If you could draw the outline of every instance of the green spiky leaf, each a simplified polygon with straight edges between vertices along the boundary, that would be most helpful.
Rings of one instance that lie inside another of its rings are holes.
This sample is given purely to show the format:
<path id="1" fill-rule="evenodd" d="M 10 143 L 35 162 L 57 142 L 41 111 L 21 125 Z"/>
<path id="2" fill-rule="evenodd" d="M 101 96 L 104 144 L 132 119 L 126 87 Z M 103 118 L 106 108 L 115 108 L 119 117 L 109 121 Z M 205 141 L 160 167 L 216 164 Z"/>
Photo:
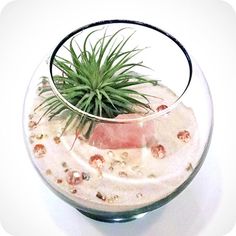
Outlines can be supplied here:
<path id="1" fill-rule="evenodd" d="M 109 118 L 113 118 L 120 114 L 124 114 L 150 110 L 148 95 L 135 91 L 131 86 L 146 84 L 148 83 L 153 86 L 157 85 L 157 81 L 148 79 L 147 77 L 133 72 L 137 67 L 148 68 L 141 62 L 134 62 L 134 57 L 143 50 L 136 47 L 128 50 L 125 49 L 127 44 L 135 33 L 130 34 L 127 38 L 119 37 L 122 31 L 127 29 L 123 28 L 108 36 L 106 29 L 103 36 L 96 41 L 94 45 L 90 43 L 90 38 L 99 31 L 97 30 L 93 31 L 87 35 L 81 48 L 76 41 L 75 37 L 72 38 L 67 49 L 70 55 L 70 59 L 56 56 L 54 60 L 53 64 L 61 73 L 53 76 L 54 82 L 58 90 L 66 100 L 79 109 L 90 114 L 97 116 Z M 94 127 L 95 123 L 85 115 L 76 114 L 65 105 L 54 95 L 50 91 L 50 86 L 46 86 L 40 91 L 40 95 L 45 94 L 49 94 L 42 103 L 38 106 L 45 109 L 43 116 L 48 116 L 50 120 L 64 112 L 65 110 L 68 114 L 63 132 L 72 124 L 77 132 L 78 131 L 88 138 Z"/>

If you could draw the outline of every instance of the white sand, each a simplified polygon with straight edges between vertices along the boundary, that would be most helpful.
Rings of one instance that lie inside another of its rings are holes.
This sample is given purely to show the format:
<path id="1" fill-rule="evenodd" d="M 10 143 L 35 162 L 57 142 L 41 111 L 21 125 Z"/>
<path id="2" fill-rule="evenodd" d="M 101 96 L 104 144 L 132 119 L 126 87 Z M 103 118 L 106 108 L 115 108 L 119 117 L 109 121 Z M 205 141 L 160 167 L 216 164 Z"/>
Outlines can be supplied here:
<path id="1" fill-rule="evenodd" d="M 156 125 L 153 131 L 159 144 L 162 144 L 166 150 L 166 154 L 164 158 L 157 158 L 153 157 L 150 147 L 121 149 L 116 150 L 104 149 L 100 149 L 89 145 L 85 142 L 77 140 L 72 150 L 70 150 L 72 144 L 74 140 L 74 134 L 68 131 L 61 139 L 60 143 L 55 143 L 54 138 L 59 135 L 63 126 L 63 121 L 58 118 L 48 122 L 46 117 L 36 127 L 29 130 L 29 134 L 31 142 L 32 151 L 36 144 L 43 144 L 48 152 L 40 158 L 33 157 L 33 160 L 40 172 L 51 185 L 65 196 L 73 200 L 75 205 L 82 205 L 86 207 L 107 211 L 119 211 L 130 210 L 153 203 L 169 195 L 187 179 L 197 165 L 202 153 L 199 143 L 197 129 L 197 124 L 192 110 L 180 103 L 175 110 L 164 116 L 155 120 Z M 163 99 L 151 99 L 152 107 L 155 108 L 162 104 L 170 105 L 177 97 L 167 88 L 160 86 L 156 86 L 151 93 Z M 67 183 L 65 169 L 74 170 L 87 173 L 90 177 L 89 181 L 83 180 L 80 184 L 73 186 Z M 103 156 L 105 160 L 104 165 L 101 169 L 101 173 L 89 164 L 89 158 L 95 154 L 99 154 Z M 177 138 L 178 131 L 188 130 L 192 138 L 186 143 Z M 33 115 L 32 120 L 36 122 L 42 111 L 37 112 L 39 113 Z M 97 191 L 106 197 L 105 201 L 97 197 Z M 36 96 L 36 104 L 40 102 Z M 70 193 L 76 188 L 76 193 Z M 124 155 L 128 152 L 128 156 Z"/>

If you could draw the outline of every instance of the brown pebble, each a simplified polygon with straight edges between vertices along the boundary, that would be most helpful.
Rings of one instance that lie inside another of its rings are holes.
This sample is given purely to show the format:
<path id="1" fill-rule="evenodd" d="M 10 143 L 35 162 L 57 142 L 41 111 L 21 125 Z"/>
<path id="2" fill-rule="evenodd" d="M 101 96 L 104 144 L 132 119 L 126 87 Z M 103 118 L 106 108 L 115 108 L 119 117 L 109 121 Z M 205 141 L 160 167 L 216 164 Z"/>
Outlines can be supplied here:
<path id="1" fill-rule="evenodd" d="M 182 130 L 184 131 L 181 131 L 177 134 L 177 138 L 186 143 L 190 141 L 191 137 L 189 131 L 185 130 Z"/>
<path id="2" fill-rule="evenodd" d="M 138 198 L 140 198 L 144 195 L 141 193 L 137 193 L 136 196 Z"/>
<path id="3" fill-rule="evenodd" d="M 35 122 L 36 121 L 30 120 L 28 124 L 28 127 L 31 129 L 33 129 L 37 127 L 37 123 Z"/>
<path id="4" fill-rule="evenodd" d="M 120 171 L 119 174 L 120 177 L 127 177 L 128 175 L 126 172 L 122 171 Z"/>
<path id="5" fill-rule="evenodd" d="M 36 144 L 34 147 L 33 151 L 36 157 L 39 158 L 43 157 L 46 153 L 47 152 L 45 146 L 42 144 Z"/>
<path id="6" fill-rule="evenodd" d="M 103 201 L 107 200 L 106 199 L 106 196 L 99 192 L 97 192 L 96 197 L 102 200 Z"/>
<path id="7" fill-rule="evenodd" d="M 60 184 L 64 181 L 62 179 L 58 179 L 55 181 L 59 184 Z"/>
<path id="8" fill-rule="evenodd" d="M 191 163 L 189 163 L 189 164 L 186 168 L 187 171 L 192 171 L 193 169 L 193 167 Z"/>
<path id="9" fill-rule="evenodd" d="M 69 191 L 73 194 L 77 193 L 77 190 L 76 189 L 72 189 Z"/>
<path id="10" fill-rule="evenodd" d="M 82 172 L 82 179 L 88 181 L 89 181 L 90 177 L 90 175 L 88 173 Z"/>
<path id="11" fill-rule="evenodd" d="M 68 166 L 66 162 L 62 162 L 62 166 L 63 168 L 67 168 Z"/>
<path id="12" fill-rule="evenodd" d="M 51 175 L 52 173 L 53 172 L 49 169 L 46 170 L 46 175 Z"/>
<path id="13" fill-rule="evenodd" d="M 160 144 L 156 145 L 153 145 L 151 148 L 151 150 L 153 157 L 157 158 L 161 158 L 161 159 L 165 157 L 166 152 L 164 146 Z"/>
<path id="14" fill-rule="evenodd" d="M 38 134 L 37 136 L 36 134 L 36 139 L 42 139 L 43 138 L 43 134 Z"/>
<path id="15" fill-rule="evenodd" d="M 156 178 L 156 175 L 155 174 L 152 174 L 148 175 L 148 178 Z"/>
<path id="16" fill-rule="evenodd" d="M 54 141 L 57 145 L 58 144 L 61 142 L 60 137 L 56 136 L 55 138 L 54 136 Z"/>
<path id="17" fill-rule="evenodd" d="M 103 162 L 104 164 L 105 160 L 103 156 L 98 154 L 94 154 L 96 155 L 91 156 L 89 160 L 89 164 L 94 167 L 99 169 L 103 167 Z"/>
<path id="18" fill-rule="evenodd" d="M 163 104 L 159 106 L 158 106 L 156 110 L 158 111 L 156 112 L 159 112 L 163 110 L 168 108 L 168 106 Z"/>

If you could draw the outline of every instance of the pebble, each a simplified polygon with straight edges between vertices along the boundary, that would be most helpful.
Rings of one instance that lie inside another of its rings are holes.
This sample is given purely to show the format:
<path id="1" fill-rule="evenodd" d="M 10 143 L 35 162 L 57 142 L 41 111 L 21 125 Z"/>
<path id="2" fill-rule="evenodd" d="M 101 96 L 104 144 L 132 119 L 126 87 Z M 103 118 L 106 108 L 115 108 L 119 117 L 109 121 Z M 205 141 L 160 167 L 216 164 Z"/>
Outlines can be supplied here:
<path id="1" fill-rule="evenodd" d="M 88 173 L 84 172 L 82 172 L 82 179 L 88 181 L 89 181 L 90 177 L 90 175 Z"/>
<path id="2" fill-rule="evenodd" d="M 108 203 L 112 203 L 117 200 L 118 200 L 119 196 L 117 195 L 113 195 L 115 196 L 112 196 L 108 198 L 107 199 Z"/>
<path id="3" fill-rule="evenodd" d="M 156 175 L 155 174 L 152 174 L 148 175 L 148 178 L 156 178 Z"/>
<path id="4" fill-rule="evenodd" d="M 68 171 L 67 174 L 66 179 L 68 184 L 73 185 L 77 185 L 82 182 L 82 177 L 80 172 L 75 170 L 73 171 Z"/>
<path id="5" fill-rule="evenodd" d="M 37 127 L 37 123 L 35 122 L 36 121 L 30 120 L 28 124 L 28 127 L 31 129 L 33 129 Z"/>
<path id="6" fill-rule="evenodd" d="M 53 172 L 49 169 L 47 169 L 45 173 L 47 174 L 45 175 L 51 175 L 52 173 Z"/>
<path id="7" fill-rule="evenodd" d="M 62 179 L 58 179 L 55 181 L 59 184 L 63 182 L 63 180 Z"/>
<path id="8" fill-rule="evenodd" d="M 143 197 L 143 194 L 139 192 L 139 193 L 136 194 L 136 197 L 139 198 Z"/>
<path id="9" fill-rule="evenodd" d="M 99 169 L 103 167 L 103 162 L 104 164 L 105 160 L 102 155 L 96 154 L 92 156 L 91 156 L 89 160 L 89 164 L 94 167 Z"/>
<path id="10" fill-rule="evenodd" d="M 35 155 L 37 158 L 41 158 L 45 155 L 47 151 L 44 145 L 42 144 L 36 144 L 33 149 L 33 151 Z"/>
<path id="11" fill-rule="evenodd" d="M 159 106 L 158 106 L 156 110 L 158 111 L 156 112 L 159 112 L 163 110 L 168 108 L 168 106 L 163 104 Z"/>
<path id="12" fill-rule="evenodd" d="M 186 143 L 190 141 L 191 137 L 189 131 L 185 130 L 182 130 L 184 131 L 181 131 L 177 134 L 177 138 Z"/>
<path id="13" fill-rule="evenodd" d="M 189 163 L 189 164 L 186 168 L 187 171 L 192 171 L 193 169 L 193 167 L 191 163 Z"/>
<path id="14" fill-rule="evenodd" d="M 119 174 L 120 177 L 127 177 L 128 175 L 126 172 L 122 171 L 120 171 Z"/>
<path id="15" fill-rule="evenodd" d="M 155 145 L 151 147 L 151 150 L 153 157 L 157 158 L 161 158 L 161 159 L 165 157 L 166 153 L 166 151 L 163 145 L 159 144 L 157 145 Z"/>
<path id="16" fill-rule="evenodd" d="M 60 137 L 56 136 L 55 138 L 54 136 L 54 141 L 57 145 L 58 144 L 61 142 Z"/>
<path id="17" fill-rule="evenodd" d="M 43 138 L 43 134 L 38 134 L 37 136 L 36 134 L 36 139 L 40 139 L 39 140 Z"/>
<path id="18" fill-rule="evenodd" d="M 62 166 L 63 168 L 67 168 L 68 166 L 66 162 L 62 162 Z"/>
<path id="19" fill-rule="evenodd" d="M 97 192 L 96 197 L 102 200 L 102 201 L 106 201 L 106 196 L 101 193 L 102 192 Z"/>
<path id="20" fill-rule="evenodd" d="M 77 193 L 77 190 L 76 189 L 72 189 L 69 191 L 73 194 Z"/>

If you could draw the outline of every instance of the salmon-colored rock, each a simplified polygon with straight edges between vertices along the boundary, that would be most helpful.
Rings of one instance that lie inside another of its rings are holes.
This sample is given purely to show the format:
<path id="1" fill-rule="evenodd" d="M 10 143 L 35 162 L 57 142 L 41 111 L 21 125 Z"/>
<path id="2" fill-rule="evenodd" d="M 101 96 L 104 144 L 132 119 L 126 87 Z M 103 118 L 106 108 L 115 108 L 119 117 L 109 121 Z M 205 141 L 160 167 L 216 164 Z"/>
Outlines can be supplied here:
<path id="1" fill-rule="evenodd" d="M 139 148 L 144 146 L 151 145 L 155 139 L 154 135 L 155 133 L 155 125 L 154 121 L 147 121 L 143 122 L 135 122 L 122 124 L 118 123 L 101 123 L 96 126 L 92 135 L 89 140 L 89 144 L 103 149 L 109 149 L 132 148 Z M 118 119 L 131 119 L 136 118 L 141 116 L 137 114 L 124 114 L 116 117 Z"/>

